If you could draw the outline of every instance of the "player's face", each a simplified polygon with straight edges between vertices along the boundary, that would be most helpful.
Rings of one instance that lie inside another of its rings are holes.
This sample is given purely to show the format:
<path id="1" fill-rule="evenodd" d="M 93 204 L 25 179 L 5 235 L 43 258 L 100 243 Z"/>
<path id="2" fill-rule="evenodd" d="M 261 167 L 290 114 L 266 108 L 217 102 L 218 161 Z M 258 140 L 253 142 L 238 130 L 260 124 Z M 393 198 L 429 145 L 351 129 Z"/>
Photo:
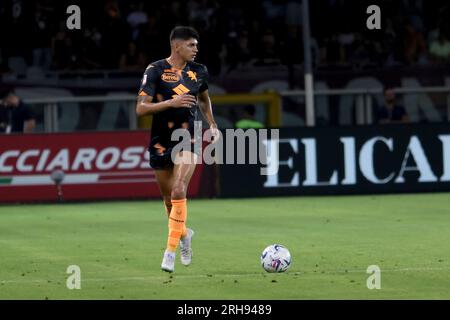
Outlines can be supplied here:
<path id="1" fill-rule="evenodd" d="M 193 61 L 195 58 L 198 52 L 198 42 L 196 39 L 192 38 L 191 39 L 180 41 L 179 45 L 177 49 L 179 55 L 186 61 Z"/>

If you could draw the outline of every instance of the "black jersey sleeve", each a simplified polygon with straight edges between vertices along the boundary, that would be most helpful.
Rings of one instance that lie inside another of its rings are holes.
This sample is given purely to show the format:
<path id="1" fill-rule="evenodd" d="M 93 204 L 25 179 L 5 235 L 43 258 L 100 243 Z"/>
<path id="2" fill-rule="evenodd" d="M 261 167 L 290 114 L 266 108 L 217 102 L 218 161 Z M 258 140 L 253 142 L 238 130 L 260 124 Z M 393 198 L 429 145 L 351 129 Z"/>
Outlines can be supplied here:
<path id="1" fill-rule="evenodd" d="M 200 76 L 201 82 L 199 90 L 199 93 L 203 92 L 207 90 L 208 90 L 208 85 L 209 75 L 208 70 L 206 66 L 203 66 L 202 71 L 201 78 Z"/>
<path id="2" fill-rule="evenodd" d="M 160 72 L 158 67 L 152 64 L 150 64 L 145 71 L 143 77 L 141 81 L 141 87 L 140 85 L 139 95 L 146 95 L 154 97 L 156 89 L 157 81 L 160 77 Z"/>

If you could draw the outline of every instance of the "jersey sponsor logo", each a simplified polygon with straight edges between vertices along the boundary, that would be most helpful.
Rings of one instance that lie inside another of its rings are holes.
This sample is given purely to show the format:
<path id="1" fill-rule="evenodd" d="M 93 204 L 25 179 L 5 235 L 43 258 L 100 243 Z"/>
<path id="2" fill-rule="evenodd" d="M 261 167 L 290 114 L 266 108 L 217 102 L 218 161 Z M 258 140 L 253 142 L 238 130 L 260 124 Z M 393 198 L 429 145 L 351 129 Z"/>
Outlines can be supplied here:
<path id="1" fill-rule="evenodd" d="M 178 82 L 180 79 L 179 75 L 175 73 L 171 72 L 164 72 L 161 76 L 161 78 L 163 81 L 171 83 Z"/>

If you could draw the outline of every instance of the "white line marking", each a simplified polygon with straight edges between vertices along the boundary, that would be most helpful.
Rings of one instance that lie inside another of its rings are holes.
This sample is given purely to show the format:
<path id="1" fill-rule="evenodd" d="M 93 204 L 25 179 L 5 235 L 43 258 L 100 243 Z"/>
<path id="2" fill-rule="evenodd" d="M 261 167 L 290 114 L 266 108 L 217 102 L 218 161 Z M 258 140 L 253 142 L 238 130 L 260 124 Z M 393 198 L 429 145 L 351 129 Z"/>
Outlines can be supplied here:
<path id="1" fill-rule="evenodd" d="M 117 172 L 104 172 L 106 173 L 100 172 L 95 172 L 98 174 L 102 176 L 121 176 L 134 175 L 155 176 L 155 171 L 153 170 L 148 170 L 144 171 L 135 171 Z"/>
<path id="2" fill-rule="evenodd" d="M 137 281 L 174 280 L 178 278 L 187 279 L 199 279 L 204 278 L 219 279 L 224 278 L 247 277 L 260 277 L 270 274 L 262 272 L 263 273 L 233 274 L 213 274 L 210 276 L 205 274 L 199 275 L 189 275 L 171 274 L 173 278 L 169 278 L 170 274 L 162 274 L 158 276 L 132 277 L 102 278 L 82 278 L 81 282 L 112 282 Z M 381 269 L 381 273 L 392 272 L 405 272 L 428 271 L 450 271 L 450 267 L 444 268 L 422 267 L 406 267 L 408 268 L 386 269 Z M 46 283 L 50 280 L 52 284 L 59 282 L 64 285 L 66 280 L 62 278 L 60 279 L 20 279 L 0 280 L 0 283 L 8 284 L 9 283 Z M 359 273 L 366 274 L 366 270 L 319 270 L 308 270 L 297 272 L 287 272 L 286 275 L 302 275 L 306 273 L 310 274 L 315 272 L 321 274 L 322 271 L 326 274 L 341 273 Z"/>

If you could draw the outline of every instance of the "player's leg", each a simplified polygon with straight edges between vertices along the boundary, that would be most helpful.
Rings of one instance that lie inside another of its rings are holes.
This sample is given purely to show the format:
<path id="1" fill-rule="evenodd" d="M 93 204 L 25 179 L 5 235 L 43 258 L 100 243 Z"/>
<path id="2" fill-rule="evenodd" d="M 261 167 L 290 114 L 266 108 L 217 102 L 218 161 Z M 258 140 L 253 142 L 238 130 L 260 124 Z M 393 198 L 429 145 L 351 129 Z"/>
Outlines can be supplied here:
<path id="1" fill-rule="evenodd" d="M 188 188 L 190 181 L 195 170 L 196 157 L 198 156 L 193 153 L 187 152 L 183 155 L 184 159 L 183 161 L 184 167 L 177 167 L 178 172 L 174 170 L 174 187 L 172 188 L 172 192 L 183 192 L 177 196 L 186 199 L 187 188 Z M 180 259 L 182 264 L 186 266 L 190 265 L 192 260 L 193 253 L 192 248 L 192 239 L 194 235 L 194 231 L 186 226 L 186 221 L 185 223 L 185 227 L 181 238 L 179 243 L 180 245 Z M 172 197 L 176 196 L 172 194 Z M 187 210 L 187 203 L 186 208 Z M 187 221 L 187 215 L 186 218 Z"/>
<path id="2" fill-rule="evenodd" d="M 169 167 L 171 168 L 159 169 L 155 170 L 157 182 L 162 196 L 165 210 L 169 219 L 172 207 L 171 195 L 174 178 L 173 177 L 173 167 Z M 186 225 L 183 225 L 182 238 L 187 234 Z"/>
<path id="3" fill-rule="evenodd" d="M 181 151 L 176 157 L 176 158 L 173 170 L 173 180 L 171 196 L 172 200 L 181 200 L 186 199 L 187 189 L 190 181 L 195 170 L 196 162 L 198 156 L 190 151 Z"/>
<path id="4" fill-rule="evenodd" d="M 173 166 L 168 168 L 160 169 L 155 169 L 156 178 L 160 191 L 161 195 L 162 195 L 167 215 L 169 218 L 172 207 L 171 198 L 171 192 L 173 181 Z M 164 253 L 163 260 L 161 266 L 162 270 L 170 272 L 174 272 L 175 260 L 175 252 L 170 252 L 166 250 Z"/>
<path id="5" fill-rule="evenodd" d="M 183 151 L 178 154 L 175 160 L 173 172 L 173 179 L 171 195 L 172 207 L 171 213 L 169 219 L 169 233 L 166 251 L 174 253 L 181 239 L 182 246 L 182 263 L 186 265 L 190 264 L 192 254 L 192 250 L 190 246 L 190 241 L 194 231 L 185 228 L 187 216 L 187 207 L 186 194 L 189 183 L 195 170 L 196 159 L 196 155 L 188 151 Z M 186 235 L 182 238 L 183 230 L 186 230 Z"/>
<path id="6" fill-rule="evenodd" d="M 171 198 L 171 193 L 173 181 L 173 167 L 169 167 L 171 168 L 159 169 L 155 170 L 157 182 L 162 196 L 167 216 L 168 216 L 169 218 L 172 207 Z"/>

